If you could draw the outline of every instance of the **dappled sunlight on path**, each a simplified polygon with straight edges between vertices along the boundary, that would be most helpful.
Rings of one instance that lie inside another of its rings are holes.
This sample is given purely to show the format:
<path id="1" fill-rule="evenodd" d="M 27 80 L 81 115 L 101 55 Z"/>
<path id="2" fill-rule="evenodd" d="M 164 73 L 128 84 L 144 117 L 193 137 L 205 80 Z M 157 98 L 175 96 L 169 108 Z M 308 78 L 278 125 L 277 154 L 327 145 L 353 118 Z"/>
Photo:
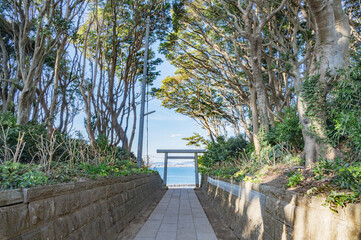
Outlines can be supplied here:
<path id="1" fill-rule="evenodd" d="M 193 189 L 169 189 L 142 228 L 138 233 L 135 240 L 179 240 L 183 239 L 192 240 L 218 240 L 211 225 Z"/>

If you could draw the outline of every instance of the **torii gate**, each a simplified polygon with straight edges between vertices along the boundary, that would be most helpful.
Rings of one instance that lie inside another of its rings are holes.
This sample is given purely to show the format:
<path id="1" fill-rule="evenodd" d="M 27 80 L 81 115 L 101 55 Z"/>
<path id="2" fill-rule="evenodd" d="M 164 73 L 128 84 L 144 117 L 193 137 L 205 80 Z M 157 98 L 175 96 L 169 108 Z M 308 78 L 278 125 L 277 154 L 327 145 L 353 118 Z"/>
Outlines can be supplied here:
<path id="1" fill-rule="evenodd" d="M 163 179 L 165 186 L 167 182 L 167 169 L 168 159 L 194 159 L 195 161 L 195 177 L 196 187 L 199 187 L 199 183 L 198 166 L 198 153 L 204 153 L 207 151 L 204 149 L 157 149 L 157 153 L 165 153 L 164 164 L 164 175 Z M 169 153 L 194 153 L 194 156 L 168 156 Z"/>

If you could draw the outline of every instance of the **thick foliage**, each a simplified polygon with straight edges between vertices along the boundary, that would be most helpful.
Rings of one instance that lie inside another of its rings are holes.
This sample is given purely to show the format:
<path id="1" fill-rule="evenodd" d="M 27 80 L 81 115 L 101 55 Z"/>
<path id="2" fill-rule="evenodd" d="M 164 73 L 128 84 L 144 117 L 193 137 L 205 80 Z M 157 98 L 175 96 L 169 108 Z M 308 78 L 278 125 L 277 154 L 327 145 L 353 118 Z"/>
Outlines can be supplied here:
<path id="1" fill-rule="evenodd" d="M 331 91 L 328 103 L 330 130 L 329 136 L 335 144 L 345 145 L 350 148 L 346 150 L 353 154 L 356 158 L 360 159 L 361 155 L 361 82 L 361 66 L 356 66 L 345 70 L 341 74 L 341 80 L 334 84 L 334 86 Z"/>
<path id="2" fill-rule="evenodd" d="M 21 188 L 32 187 L 38 185 L 43 185 L 48 183 L 48 178 L 45 173 L 41 171 L 41 167 L 38 165 L 23 164 L 19 163 L 7 162 L 0 165 L 0 189 L 10 189 Z"/>
<path id="3" fill-rule="evenodd" d="M 155 171 L 150 170 L 147 168 L 137 168 L 137 165 L 130 161 L 125 160 L 121 161 L 116 161 L 113 163 L 101 163 L 97 164 L 85 163 L 79 163 L 71 167 L 67 164 L 63 163 L 55 167 L 49 172 L 44 172 L 42 166 L 35 164 L 27 164 L 8 162 L 0 165 L 0 190 L 22 188 L 27 188 L 42 185 L 73 181 L 76 181 L 80 178 L 89 178 L 93 179 L 101 177 L 126 176 L 128 175 L 144 173 L 155 173 Z"/>
<path id="4" fill-rule="evenodd" d="M 327 142 L 347 153 L 354 159 L 360 159 L 361 153 L 361 95 L 361 68 L 360 64 L 354 64 L 353 66 L 339 72 L 338 81 L 336 81 L 332 84 L 331 89 L 326 95 L 318 83 L 318 75 L 306 79 L 302 87 L 302 95 L 307 103 L 307 107 L 306 116 L 312 119 L 323 119 L 326 120 L 317 122 L 326 130 L 327 138 L 322 138 L 317 135 L 317 131 L 312 131 L 319 141 Z M 319 116 L 325 113 L 325 116 Z"/>
<path id="5" fill-rule="evenodd" d="M 342 159 L 336 159 L 335 161 L 331 161 L 326 159 L 322 159 L 317 163 L 313 166 L 312 170 L 314 175 L 315 180 L 319 180 L 330 179 L 331 186 L 329 186 L 332 190 L 326 198 L 326 205 L 329 205 L 330 209 L 337 212 L 337 207 L 339 206 L 344 207 L 348 203 L 350 203 L 361 200 L 361 162 L 349 162 Z M 316 193 L 320 190 L 315 189 Z M 344 192 L 342 191 L 347 190 Z"/>
<path id="6" fill-rule="evenodd" d="M 20 161 L 24 163 L 28 163 L 32 161 L 34 157 L 36 152 L 38 152 L 36 144 L 39 140 L 41 135 L 46 136 L 46 129 L 44 125 L 36 122 L 30 122 L 25 125 L 18 125 L 16 119 L 12 113 L 7 112 L 0 115 L 0 146 L 4 146 L 6 140 L 7 147 L 13 152 L 15 152 L 17 147 L 18 141 L 23 132 L 25 136 L 20 140 L 25 143 L 25 147 L 23 151 L 21 156 Z M 0 151 L 4 151 L 2 148 Z"/>
<path id="7" fill-rule="evenodd" d="M 331 184 L 335 187 L 350 190 L 357 193 L 361 196 L 361 162 L 352 162 L 350 163 L 342 159 L 336 159 L 335 161 L 331 161 L 326 159 L 324 159 L 315 164 L 312 170 L 315 175 L 315 179 L 318 180 L 328 177 L 332 178 Z"/>
<path id="8" fill-rule="evenodd" d="M 69 136 L 54 131 L 53 135 L 48 139 L 45 126 L 36 122 L 31 122 L 25 125 L 18 125 L 16 122 L 16 118 L 10 113 L 5 113 L 0 115 L 0 162 L 9 161 L 13 160 L 12 155 L 5 157 L 6 147 L 9 154 L 10 153 L 15 153 L 20 140 L 24 145 L 24 150 L 20 153 L 19 162 L 24 163 L 28 163 L 32 162 L 36 163 L 45 162 L 52 156 L 54 162 L 65 162 L 69 161 L 73 164 L 79 162 L 95 163 L 106 162 L 113 162 L 117 159 L 133 159 L 135 158 L 133 154 L 124 150 L 119 147 L 110 146 L 108 139 L 101 135 L 97 138 L 94 149 L 83 139 L 73 139 Z"/>
<path id="9" fill-rule="evenodd" d="M 299 119 L 297 112 L 297 109 L 293 107 L 294 108 L 286 108 L 282 116 L 283 121 L 276 122 L 276 126 L 269 131 L 265 136 L 265 141 L 273 146 L 277 144 L 286 144 L 297 150 L 302 150 L 304 145 L 302 137 L 301 125 Z"/>
<path id="10" fill-rule="evenodd" d="M 290 172 L 286 175 L 288 175 L 288 181 L 287 186 L 292 187 L 294 187 L 300 184 L 304 179 L 304 177 L 301 171 L 299 169 L 298 171 L 294 171 Z"/>
<path id="11" fill-rule="evenodd" d="M 215 163 L 220 162 L 231 161 L 240 158 L 241 155 L 249 150 L 250 147 L 248 142 L 240 135 L 235 137 L 231 137 L 227 140 L 223 137 L 218 137 L 215 142 L 210 143 L 207 147 L 207 152 L 200 158 L 200 162 L 202 166 L 208 167 L 212 167 Z"/>

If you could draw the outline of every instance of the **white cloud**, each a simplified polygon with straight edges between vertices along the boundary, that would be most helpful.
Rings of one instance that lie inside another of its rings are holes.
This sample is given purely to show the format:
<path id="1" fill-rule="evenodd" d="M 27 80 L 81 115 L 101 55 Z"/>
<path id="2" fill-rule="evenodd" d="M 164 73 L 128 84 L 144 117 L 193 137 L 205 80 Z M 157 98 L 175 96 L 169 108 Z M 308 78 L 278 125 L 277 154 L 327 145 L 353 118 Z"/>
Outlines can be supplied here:
<path id="1" fill-rule="evenodd" d="M 175 138 L 183 136 L 183 134 L 172 134 L 171 133 L 170 138 Z"/>
<path id="2" fill-rule="evenodd" d="M 149 120 L 156 121 L 172 121 L 172 122 L 176 121 L 180 121 L 182 122 L 191 120 L 192 119 L 181 115 L 174 115 L 166 114 L 162 115 L 162 114 L 153 115 L 155 116 L 151 115 L 149 116 Z"/>

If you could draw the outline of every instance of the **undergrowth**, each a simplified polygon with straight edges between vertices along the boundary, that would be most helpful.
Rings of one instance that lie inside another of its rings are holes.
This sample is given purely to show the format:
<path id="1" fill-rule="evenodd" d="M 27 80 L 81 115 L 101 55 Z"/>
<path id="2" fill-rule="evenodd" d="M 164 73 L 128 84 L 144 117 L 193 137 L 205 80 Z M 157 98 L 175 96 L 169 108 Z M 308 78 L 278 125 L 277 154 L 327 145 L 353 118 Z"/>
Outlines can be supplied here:
<path id="1" fill-rule="evenodd" d="M 54 131 L 50 134 L 47 133 L 45 128 L 42 124 L 36 123 L 30 123 L 25 126 L 17 125 L 15 117 L 8 113 L 0 114 L 0 190 L 9 189 L 24 188 L 65 182 L 76 181 L 82 178 L 93 179 L 103 177 L 124 176 L 142 173 L 153 173 L 154 171 L 144 168 L 138 168 L 134 161 L 134 155 L 125 151 L 118 147 L 114 146 L 110 146 L 106 138 L 99 136 L 95 146 L 90 146 L 86 140 L 77 138 L 77 140 L 67 135 Z"/>
<path id="2" fill-rule="evenodd" d="M 125 176 L 144 173 L 155 173 L 157 172 L 146 168 L 137 168 L 136 164 L 127 160 L 120 161 L 116 161 L 110 164 L 102 163 L 97 164 L 81 163 L 76 164 L 72 167 L 65 163 L 58 164 L 58 166 L 54 166 L 51 171 L 44 172 L 41 165 L 35 164 L 6 162 L 0 165 L 0 190 L 23 188 L 27 188 L 37 186 L 68 182 L 74 182 L 80 179 L 95 179 L 105 177 L 110 177 Z"/>
<path id="3" fill-rule="evenodd" d="M 339 158 L 333 161 L 321 159 L 309 169 L 303 168 L 304 160 L 301 154 L 289 145 L 280 143 L 272 145 L 266 141 L 259 155 L 256 155 L 253 151 L 249 151 L 250 146 L 241 147 L 243 142 L 240 137 L 233 138 L 229 141 L 223 138 L 219 141 L 210 145 L 206 154 L 200 158 L 200 172 L 211 176 L 228 179 L 235 181 L 246 181 L 256 183 L 261 183 L 270 175 L 284 176 L 285 180 L 283 188 L 296 190 L 301 193 L 305 191 L 306 195 L 319 196 L 325 197 L 325 206 L 329 206 L 330 209 L 337 212 L 338 207 L 343 207 L 350 203 L 356 203 L 361 201 L 361 162 L 346 158 Z M 210 159 L 215 156 L 222 156 L 222 158 Z M 240 140 L 240 143 L 235 142 Z"/>

